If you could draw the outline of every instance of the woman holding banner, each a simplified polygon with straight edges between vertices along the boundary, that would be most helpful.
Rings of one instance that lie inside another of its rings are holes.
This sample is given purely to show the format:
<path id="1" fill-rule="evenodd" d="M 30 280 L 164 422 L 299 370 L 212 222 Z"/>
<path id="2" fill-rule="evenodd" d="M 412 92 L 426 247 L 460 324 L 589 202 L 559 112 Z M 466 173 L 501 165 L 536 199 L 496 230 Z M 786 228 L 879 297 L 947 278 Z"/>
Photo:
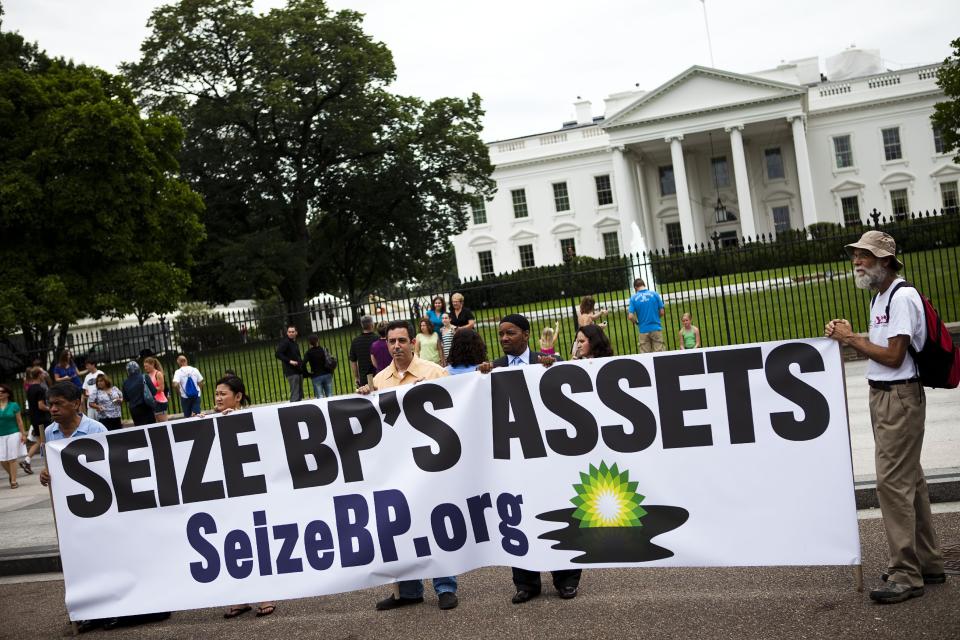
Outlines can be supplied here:
<path id="1" fill-rule="evenodd" d="M 610 341 L 600 326 L 595 324 L 588 324 L 590 325 L 581 326 L 577 333 L 574 345 L 574 359 L 588 359 L 598 357 L 608 357 L 614 355 Z"/>
<path id="2" fill-rule="evenodd" d="M 242 408 L 251 403 L 243 382 L 238 376 L 226 376 L 217 381 L 214 398 L 216 414 L 225 415 Z M 222 617 L 229 619 L 237 617 L 252 610 L 252 606 L 248 604 L 239 604 L 229 607 Z M 275 609 L 275 604 L 271 602 L 261 602 L 257 607 L 256 616 L 261 617 L 271 615 Z"/>

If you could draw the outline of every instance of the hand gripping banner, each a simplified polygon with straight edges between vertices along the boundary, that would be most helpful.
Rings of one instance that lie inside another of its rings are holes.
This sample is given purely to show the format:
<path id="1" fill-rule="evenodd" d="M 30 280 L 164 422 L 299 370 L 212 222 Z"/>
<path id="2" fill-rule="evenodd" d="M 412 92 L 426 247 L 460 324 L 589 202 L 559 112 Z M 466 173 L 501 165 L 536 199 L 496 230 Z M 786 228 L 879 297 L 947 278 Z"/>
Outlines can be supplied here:
<path id="1" fill-rule="evenodd" d="M 330 594 L 409 579 L 454 575 L 491 564 L 538 570 L 605 567 L 792 565 L 856 565 L 860 557 L 841 357 L 834 340 L 813 339 L 508 368 L 429 381 L 371 395 L 304 401 L 52 442 L 47 447 L 69 614 L 74 620 Z"/>

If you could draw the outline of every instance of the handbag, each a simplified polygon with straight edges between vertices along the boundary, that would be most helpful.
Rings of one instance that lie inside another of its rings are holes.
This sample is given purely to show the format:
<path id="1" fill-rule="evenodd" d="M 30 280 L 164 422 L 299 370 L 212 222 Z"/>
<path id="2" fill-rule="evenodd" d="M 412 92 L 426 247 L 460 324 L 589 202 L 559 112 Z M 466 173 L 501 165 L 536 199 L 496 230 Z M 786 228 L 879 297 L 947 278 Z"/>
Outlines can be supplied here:
<path id="1" fill-rule="evenodd" d="M 153 394 L 150 391 L 150 386 L 146 374 L 141 374 L 143 383 L 143 399 L 145 404 L 152 410 L 156 409 L 157 404 Z"/>

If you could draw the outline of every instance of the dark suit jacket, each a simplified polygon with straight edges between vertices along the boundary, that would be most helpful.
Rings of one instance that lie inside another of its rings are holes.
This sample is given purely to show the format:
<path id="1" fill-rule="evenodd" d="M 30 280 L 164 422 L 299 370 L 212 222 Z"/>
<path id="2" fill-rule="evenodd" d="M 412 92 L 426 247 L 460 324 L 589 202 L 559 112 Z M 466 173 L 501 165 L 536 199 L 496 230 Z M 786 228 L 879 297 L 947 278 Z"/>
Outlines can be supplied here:
<path id="1" fill-rule="evenodd" d="M 537 364 L 539 356 L 545 356 L 552 357 L 558 362 L 564 360 L 556 354 L 545 354 L 531 350 L 529 354 L 530 358 L 528 364 Z M 491 364 L 495 367 L 504 367 L 508 366 L 509 358 L 505 355 L 494 360 Z"/>

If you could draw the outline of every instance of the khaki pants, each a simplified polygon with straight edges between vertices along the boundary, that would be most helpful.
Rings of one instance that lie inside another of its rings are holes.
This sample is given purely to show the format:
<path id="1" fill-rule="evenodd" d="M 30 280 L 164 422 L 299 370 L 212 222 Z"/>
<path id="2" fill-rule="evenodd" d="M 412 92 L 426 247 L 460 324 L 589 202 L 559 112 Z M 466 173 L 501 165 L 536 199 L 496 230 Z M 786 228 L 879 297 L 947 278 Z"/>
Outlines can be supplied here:
<path id="1" fill-rule="evenodd" d="M 640 353 L 662 352 L 666 350 L 663 342 L 662 331 L 658 330 L 645 333 L 639 333 L 639 337 L 638 344 Z"/>
<path id="2" fill-rule="evenodd" d="M 889 392 L 871 388 L 869 395 L 870 410 L 875 442 L 875 456 L 877 476 L 877 490 L 888 546 L 888 573 L 893 581 L 915 587 L 923 587 L 922 573 L 943 573 L 944 567 L 932 521 L 927 487 L 920 462 L 925 425 L 925 394 L 919 383 L 894 385 Z"/>

